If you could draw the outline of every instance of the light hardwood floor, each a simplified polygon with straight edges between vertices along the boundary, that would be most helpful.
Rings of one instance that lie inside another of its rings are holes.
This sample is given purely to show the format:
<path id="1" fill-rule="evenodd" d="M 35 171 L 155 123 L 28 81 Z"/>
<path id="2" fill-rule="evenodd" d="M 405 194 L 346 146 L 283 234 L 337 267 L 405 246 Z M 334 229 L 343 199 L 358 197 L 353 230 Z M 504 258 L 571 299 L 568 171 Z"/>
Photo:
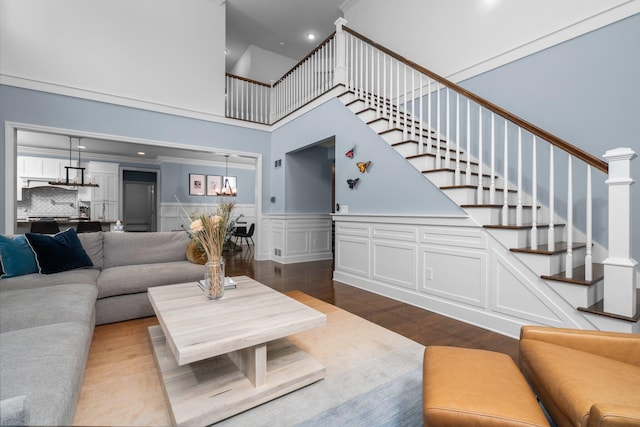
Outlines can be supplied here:
<path id="1" fill-rule="evenodd" d="M 332 280 L 333 262 L 327 261 L 283 265 L 270 261 L 253 261 L 251 250 L 226 256 L 226 272 L 228 276 L 246 275 L 281 292 L 298 290 L 321 300 L 335 305 L 424 345 L 449 345 L 490 350 L 506 353 L 517 360 L 518 344 L 517 340 L 346 285 Z M 101 425 L 100 420 L 108 419 L 112 425 L 170 425 L 170 418 L 153 356 L 147 327 L 158 324 L 156 317 L 147 318 L 96 327 L 79 402 L 73 425 Z"/>

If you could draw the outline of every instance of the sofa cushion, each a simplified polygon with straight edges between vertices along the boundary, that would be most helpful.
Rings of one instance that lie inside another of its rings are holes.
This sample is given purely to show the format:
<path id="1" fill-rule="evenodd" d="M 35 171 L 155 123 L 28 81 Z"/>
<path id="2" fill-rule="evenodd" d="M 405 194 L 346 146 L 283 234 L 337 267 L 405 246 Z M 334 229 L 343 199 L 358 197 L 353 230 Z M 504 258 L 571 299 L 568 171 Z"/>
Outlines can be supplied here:
<path id="1" fill-rule="evenodd" d="M 32 273 L 38 272 L 35 256 L 24 235 L 20 235 L 13 238 L 4 235 L 0 235 L 0 263 L 2 270 L 1 278 L 9 278 Z"/>
<path id="2" fill-rule="evenodd" d="M 33 233 L 26 233 L 25 236 L 35 255 L 40 274 L 51 274 L 86 267 L 92 267 L 93 263 L 83 248 L 74 229 L 71 228 L 51 236 Z"/>
<path id="3" fill-rule="evenodd" d="M 186 233 L 181 231 L 174 232 L 134 233 L 104 233 L 104 269 L 117 266 L 171 262 L 186 260 L 186 249 L 190 240 Z"/>
<path id="4" fill-rule="evenodd" d="M 5 399 L 0 402 L 0 426 L 24 426 L 29 425 L 29 415 L 26 403 L 26 396 L 23 395 Z"/>
<path id="5" fill-rule="evenodd" d="M 0 332 L 5 332 L 50 324 L 73 321 L 81 323 L 86 322 L 92 322 L 98 290 L 94 285 L 80 284 L 66 284 L 37 289 L 4 291 L 0 293 Z"/>
<path id="6" fill-rule="evenodd" d="M 562 416 L 576 425 L 586 425 L 593 404 L 613 404 L 632 407 L 640 407 L 640 368 L 626 363 L 574 349 L 531 339 L 522 339 L 520 343 L 520 362 L 523 371 L 535 389 L 543 404 L 561 412 Z"/>
<path id="7" fill-rule="evenodd" d="M 97 298 L 103 298 L 112 296 L 145 292 L 150 287 L 160 286 L 193 281 L 196 287 L 196 281 L 204 278 L 204 269 L 202 265 L 197 264 L 193 264 L 187 261 L 177 261 L 152 264 L 130 265 L 118 267 L 107 268 L 102 271 L 98 278 L 97 284 L 99 293 Z"/>
<path id="8" fill-rule="evenodd" d="M 103 265 L 103 232 L 93 232 L 89 233 L 82 233 L 76 234 L 83 248 L 91 260 L 94 268 L 98 269 L 102 269 Z"/>
<path id="9" fill-rule="evenodd" d="M 20 289 L 33 289 L 63 284 L 87 284 L 96 285 L 98 276 L 101 271 L 94 269 L 77 269 L 49 275 L 42 275 L 38 273 L 5 279 L 0 279 L 0 291 Z"/>
<path id="10" fill-rule="evenodd" d="M 0 333 L 0 400 L 26 395 L 31 425 L 71 425 L 73 418 L 86 365 L 93 329 L 88 323 L 68 322 Z"/>

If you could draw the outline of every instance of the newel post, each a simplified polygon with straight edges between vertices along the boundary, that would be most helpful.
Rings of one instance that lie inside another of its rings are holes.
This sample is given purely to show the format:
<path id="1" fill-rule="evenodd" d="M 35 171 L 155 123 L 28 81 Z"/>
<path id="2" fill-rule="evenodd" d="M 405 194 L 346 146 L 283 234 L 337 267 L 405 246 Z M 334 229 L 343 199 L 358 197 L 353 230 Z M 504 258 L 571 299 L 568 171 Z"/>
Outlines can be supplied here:
<path id="1" fill-rule="evenodd" d="M 347 20 L 341 17 L 334 22 L 336 29 L 336 34 L 335 38 L 336 46 L 335 53 L 336 57 L 335 60 L 334 79 L 333 86 L 340 84 L 346 85 L 347 80 L 346 65 L 346 36 L 342 26 L 347 25 Z"/>
<path id="2" fill-rule="evenodd" d="M 269 91 L 269 124 L 273 124 L 276 120 L 277 114 L 277 100 L 276 89 L 274 85 L 275 81 L 272 80 L 268 82 L 270 86 Z"/>
<path id="3" fill-rule="evenodd" d="M 634 182 L 631 172 L 631 161 L 637 156 L 631 148 L 616 148 L 605 153 L 604 158 L 609 164 L 609 179 L 605 182 L 608 186 L 609 210 L 609 245 L 608 258 L 604 260 L 604 311 L 609 313 L 632 317 L 636 315 L 636 267 L 638 263 L 631 257 L 632 241 L 631 186 Z"/>

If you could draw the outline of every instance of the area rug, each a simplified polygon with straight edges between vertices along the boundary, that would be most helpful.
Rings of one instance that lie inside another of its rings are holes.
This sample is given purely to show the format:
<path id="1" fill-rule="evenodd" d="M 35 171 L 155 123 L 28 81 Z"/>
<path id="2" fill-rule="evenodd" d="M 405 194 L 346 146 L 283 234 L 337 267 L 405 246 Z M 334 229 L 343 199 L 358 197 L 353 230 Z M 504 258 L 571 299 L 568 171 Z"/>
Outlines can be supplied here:
<path id="1" fill-rule="evenodd" d="M 291 336 L 289 340 L 325 366 L 326 374 L 324 379 L 267 403 L 219 422 L 216 426 L 422 426 L 421 395 L 423 346 L 413 341 L 341 309 L 297 291 L 287 292 L 287 295 L 327 315 L 327 325 Z M 96 327 L 96 334 L 106 337 L 93 345 L 88 364 L 74 425 L 165 425 L 170 423 L 168 409 L 154 364 L 146 328 L 155 319 L 131 322 L 131 332 L 128 323 Z"/>
<path id="2" fill-rule="evenodd" d="M 295 291 L 286 294 L 327 315 L 327 325 L 292 336 L 289 340 L 324 365 L 326 369 L 325 379 L 216 424 L 222 426 L 256 426 L 260 425 L 279 426 L 422 426 L 421 395 L 423 346 L 404 337 L 341 309 L 300 292 Z"/>

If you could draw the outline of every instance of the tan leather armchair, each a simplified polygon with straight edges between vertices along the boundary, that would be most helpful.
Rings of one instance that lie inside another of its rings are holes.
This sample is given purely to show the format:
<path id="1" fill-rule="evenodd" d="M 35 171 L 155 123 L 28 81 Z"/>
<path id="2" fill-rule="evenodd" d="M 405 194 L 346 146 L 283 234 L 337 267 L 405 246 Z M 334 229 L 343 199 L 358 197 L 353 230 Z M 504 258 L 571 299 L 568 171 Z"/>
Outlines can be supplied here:
<path id="1" fill-rule="evenodd" d="M 530 326 L 521 328 L 519 353 L 520 368 L 558 427 L 569 426 L 640 426 L 640 334 L 632 334 Z"/>

